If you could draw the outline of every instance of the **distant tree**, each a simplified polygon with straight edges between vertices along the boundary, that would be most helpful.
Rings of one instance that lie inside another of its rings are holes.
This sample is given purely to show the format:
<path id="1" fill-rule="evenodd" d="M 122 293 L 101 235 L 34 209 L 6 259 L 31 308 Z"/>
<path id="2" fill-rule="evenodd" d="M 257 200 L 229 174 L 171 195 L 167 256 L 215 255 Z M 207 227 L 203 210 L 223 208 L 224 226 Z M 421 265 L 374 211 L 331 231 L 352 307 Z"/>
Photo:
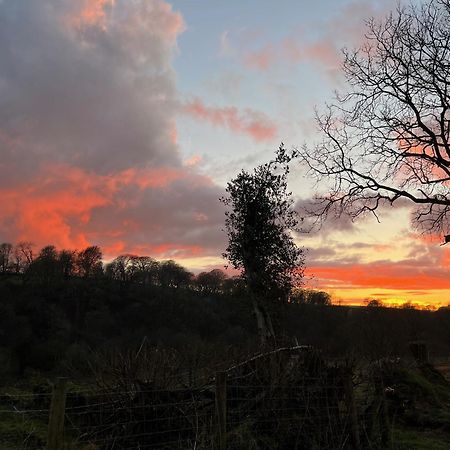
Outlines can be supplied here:
<path id="1" fill-rule="evenodd" d="M 50 285 L 60 274 L 58 257 L 58 253 L 55 246 L 49 245 L 42 248 L 36 258 L 30 263 L 26 269 L 26 275 L 43 284 Z"/>
<path id="2" fill-rule="evenodd" d="M 89 278 L 99 274 L 102 272 L 102 253 L 101 249 L 97 246 L 90 246 L 77 253 L 76 264 L 80 275 L 85 278 Z"/>
<path id="3" fill-rule="evenodd" d="M 13 265 L 15 273 L 20 273 L 24 272 L 33 261 L 34 259 L 34 252 L 33 250 L 34 244 L 28 241 L 21 241 L 15 245 L 13 252 L 13 258 L 14 260 Z"/>
<path id="4" fill-rule="evenodd" d="M 124 283 L 132 280 L 134 269 L 133 261 L 137 256 L 129 254 L 124 254 L 118 256 L 109 266 L 107 270 L 113 268 L 114 272 L 114 278 Z"/>
<path id="5" fill-rule="evenodd" d="M 10 270 L 12 262 L 12 258 L 13 248 L 12 244 L 8 243 L 4 243 L 0 244 L 0 273 L 6 273 Z"/>
<path id="6" fill-rule="evenodd" d="M 183 267 L 172 260 L 168 260 L 160 263 L 158 277 L 160 285 L 164 287 L 171 287 L 175 288 L 186 287 L 190 284 L 193 278 L 193 274 L 188 271 Z"/>
<path id="7" fill-rule="evenodd" d="M 410 310 L 416 309 L 416 305 L 411 302 L 412 301 L 409 301 L 402 303 L 400 306 L 401 309 L 405 309 Z"/>
<path id="8" fill-rule="evenodd" d="M 38 256 L 39 259 L 51 261 L 56 261 L 58 257 L 58 253 L 56 247 L 52 245 L 49 245 L 42 248 L 39 253 Z"/>
<path id="9" fill-rule="evenodd" d="M 315 147 L 305 146 L 297 153 L 321 186 L 327 190 L 317 195 L 317 205 L 309 212 L 321 221 L 330 213 L 339 215 L 345 212 L 353 218 L 369 213 L 376 215 L 380 207 L 401 204 L 403 200 L 416 206 L 412 222 L 423 230 L 450 233 L 448 222 L 450 210 L 449 182 L 450 175 L 450 0 L 428 0 L 423 3 L 411 2 L 407 7 L 401 7 L 382 21 L 368 20 L 365 44 L 355 51 L 344 51 L 343 71 L 349 89 L 338 97 L 317 120 L 324 140 Z"/>
<path id="10" fill-rule="evenodd" d="M 300 304 L 316 306 L 328 306 L 332 304 L 331 299 L 331 295 L 326 292 L 312 289 L 296 289 L 292 294 L 290 298 L 290 302 L 296 304 Z"/>
<path id="11" fill-rule="evenodd" d="M 383 302 L 377 299 L 373 299 L 371 300 L 367 300 L 366 306 L 368 307 L 375 308 L 380 308 L 384 307 Z"/>
<path id="12" fill-rule="evenodd" d="M 149 256 L 140 256 L 129 254 L 123 254 L 125 255 L 120 255 L 111 262 L 106 265 L 105 269 L 105 273 L 108 278 L 114 279 L 123 282 L 121 283 L 130 282 L 144 284 L 156 284 L 158 280 L 159 263 Z"/>
<path id="13" fill-rule="evenodd" d="M 137 256 L 133 258 L 133 276 L 134 280 L 142 284 L 149 284 L 151 285 L 156 284 L 159 267 L 159 263 L 154 259 L 148 256 Z"/>
<path id="14" fill-rule="evenodd" d="M 223 284 L 227 277 L 223 271 L 219 269 L 214 269 L 208 272 L 203 272 L 199 274 L 196 278 L 196 283 L 200 291 L 212 294 L 216 294 L 218 292 L 222 289 Z"/>
<path id="15" fill-rule="evenodd" d="M 59 252 L 58 257 L 58 263 L 61 275 L 66 280 L 73 276 L 75 270 L 76 256 L 76 251 L 66 250 L 64 249 Z"/>
<path id="16" fill-rule="evenodd" d="M 245 282 L 241 276 L 232 276 L 234 277 L 229 277 L 224 280 L 222 287 L 223 293 L 227 296 L 236 296 L 245 297 L 248 293 L 248 291 Z"/>
<path id="17" fill-rule="evenodd" d="M 227 206 L 225 225 L 228 236 L 228 245 L 224 254 L 234 268 L 240 270 L 251 292 L 254 311 L 257 319 L 258 331 L 263 344 L 274 337 L 274 331 L 270 311 L 274 306 L 287 302 L 291 290 L 296 284 L 302 274 L 303 260 L 302 250 L 297 247 L 291 233 L 298 225 L 296 213 L 292 207 L 291 193 L 287 189 L 287 177 L 289 170 L 289 159 L 282 144 L 274 161 L 259 166 L 251 173 L 243 171 L 228 183 L 226 190 L 228 195 L 220 200 Z"/>

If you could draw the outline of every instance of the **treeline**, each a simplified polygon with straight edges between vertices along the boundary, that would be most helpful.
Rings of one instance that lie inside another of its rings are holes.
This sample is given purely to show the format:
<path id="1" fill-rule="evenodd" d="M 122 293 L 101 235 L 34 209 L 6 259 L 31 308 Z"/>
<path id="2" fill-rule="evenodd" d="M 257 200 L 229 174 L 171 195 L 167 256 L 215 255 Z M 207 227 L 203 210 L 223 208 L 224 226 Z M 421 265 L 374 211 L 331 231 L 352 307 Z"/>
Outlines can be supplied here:
<path id="1" fill-rule="evenodd" d="M 97 279 L 102 278 L 117 281 L 124 284 L 136 284 L 175 288 L 191 288 L 206 293 L 229 292 L 243 287 L 240 277 L 228 277 L 221 269 L 215 269 L 195 275 L 179 264 L 172 260 L 159 261 L 149 256 L 142 256 L 124 253 L 105 265 L 101 248 L 97 246 L 89 246 L 79 251 L 63 249 L 59 250 L 53 245 L 44 246 L 38 253 L 34 252 L 34 246 L 29 242 L 19 242 L 18 244 L 4 243 L 0 244 L 0 274 L 23 274 L 23 280 L 46 284 L 76 277 L 84 279 Z"/>
<path id="2" fill-rule="evenodd" d="M 209 294 L 233 294 L 238 292 L 243 293 L 246 289 L 244 281 L 238 276 L 228 276 L 222 269 L 213 269 L 195 275 L 184 267 L 173 260 L 159 261 L 149 256 L 143 256 L 131 254 L 121 254 L 109 263 L 103 263 L 103 252 L 99 246 L 89 246 L 79 251 L 63 249 L 59 251 L 54 245 L 47 245 L 38 252 L 34 252 L 34 245 L 29 242 L 20 242 L 15 245 L 8 243 L 0 243 L 0 274 L 22 274 L 24 281 L 45 284 L 50 284 L 76 277 L 77 278 L 98 280 L 102 278 L 108 280 L 114 280 L 122 284 L 137 284 L 145 286 L 157 286 L 165 288 L 186 288 Z M 331 305 L 331 296 L 323 291 L 297 288 L 293 290 L 289 298 L 291 303 L 317 305 Z"/>

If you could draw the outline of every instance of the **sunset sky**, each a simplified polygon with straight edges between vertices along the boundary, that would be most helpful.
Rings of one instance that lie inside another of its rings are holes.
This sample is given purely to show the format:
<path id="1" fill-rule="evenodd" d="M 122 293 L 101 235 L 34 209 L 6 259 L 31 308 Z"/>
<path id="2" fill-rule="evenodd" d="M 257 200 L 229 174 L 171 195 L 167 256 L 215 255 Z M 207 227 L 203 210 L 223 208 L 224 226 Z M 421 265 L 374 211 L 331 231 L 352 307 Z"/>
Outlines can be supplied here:
<path id="1" fill-rule="evenodd" d="M 396 0 L 319 0 L 314 2 L 293 0 L 208 0 L 0 0 L 0 242 L 30 240 L 38 247 L 51 243 L 60 248 L 80 248 L 93 244 L 101 246 L 107 258 L 130 252 L 162 259 L 174 259 L 194 271 L 224 266 L 220 255 L 226 245 L 223 207 L 219 201 L 226 183 L 243 168 L 250 169 L 271 158 L 281 141 L 289 148 L 312 142 L 318 138 L 313 118 L 314 110 L 333 98 L 333 90 L 346 89 L 340 70 L 341 48 L 358 46 L 363 40 L 365 17 L 382 17 L 398 4 Z M 320 231 L 297 235 L 298 243 L 307 249 L 308 285 L 329 291 L 337 303 L 357 303 L 373 297 L 391 303 L 450 304 L 450 248 L 438 246 L 443 236 L 419 236 L 410 225 L 408 204 L 399 209 L 381 211 L 379 224 L 372 217 L 353 223 L 345 217 L 327 222 Z M 293 165 L 291 188 L 299 205 L 313 196 L 313 185 L 299 165 Z"/>

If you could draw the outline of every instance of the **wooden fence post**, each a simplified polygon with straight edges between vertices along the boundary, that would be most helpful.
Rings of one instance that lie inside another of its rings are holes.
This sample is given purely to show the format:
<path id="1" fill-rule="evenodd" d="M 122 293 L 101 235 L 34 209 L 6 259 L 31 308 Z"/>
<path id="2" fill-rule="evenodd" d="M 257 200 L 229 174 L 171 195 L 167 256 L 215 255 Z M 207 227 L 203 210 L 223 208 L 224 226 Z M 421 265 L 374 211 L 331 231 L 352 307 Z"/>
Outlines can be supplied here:
<path id="1" fill-rule="evenodd" d="M 384 383 L 381 377 L 379 385 L 379 392 L 381 404 L 381 419 L 380 423 L 381 431 L 381 441 L 384 446 L 384 448 L 389 449 L 391 448 L 391 426 L 389 418 L 388 408 L 386 399 Z"/>
<path id="2" fill-rule="evenodd" d="M 221 450 L 227 450 L 227 381 L 227 372 L 217 372 L 215 379 L 215 399 L 216 409 L 217 427 L 218 449 Z"/>
<path id="3" fill-rule="evenodd" d="M 344 383 L 345 381 L 345 393 L 347 406 L 347 410 L 349 415 L 351 436 L 352 443 L 354 450 L 361 450 L 361 446 L 360 442 L 359 431 L 358 418 L 356 405 L 354 397 L 353 386 L 352 373 L 350 370 L 345 376 Z"/>
<path id="4" fill-rule="evenodd" d="M 66 392 L 67 378 L 58 378 L 53 387 L 49 418 L 47 445 L 46 450 L 60 450 L 63 448 L 64 430 L 65 402 L 66 404 Z"/>

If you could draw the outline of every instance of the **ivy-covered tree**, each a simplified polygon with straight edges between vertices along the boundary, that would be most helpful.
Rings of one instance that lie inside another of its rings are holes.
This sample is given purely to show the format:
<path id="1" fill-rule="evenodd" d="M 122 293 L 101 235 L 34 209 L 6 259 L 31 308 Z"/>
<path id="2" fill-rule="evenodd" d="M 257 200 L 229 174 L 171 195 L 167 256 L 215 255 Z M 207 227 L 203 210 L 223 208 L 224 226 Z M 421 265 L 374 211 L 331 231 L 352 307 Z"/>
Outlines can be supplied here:
<path id="1" fill-rule="evenodd" d="M 235 269 L 240 270 L 251 295 L 261 341 L 265 344 L 275 336 L 270 312 L 275 308 L 286 302 L 292 289 L 301 278 L 303 269 L 303 252 L 295 243 L 291 232 L 296 230 L 298 223 L 297 214 L 293 207 L 293 201 L 287 187 L 287 180 L 290 158 L 281 144 L 274 160 L 259 166 L 251 173 L 244 170 L 228 183 L 226 190 L 227 194 L 221 201 L 227 206 L 225 225 L 229 241 L 224 255 Z"/>

